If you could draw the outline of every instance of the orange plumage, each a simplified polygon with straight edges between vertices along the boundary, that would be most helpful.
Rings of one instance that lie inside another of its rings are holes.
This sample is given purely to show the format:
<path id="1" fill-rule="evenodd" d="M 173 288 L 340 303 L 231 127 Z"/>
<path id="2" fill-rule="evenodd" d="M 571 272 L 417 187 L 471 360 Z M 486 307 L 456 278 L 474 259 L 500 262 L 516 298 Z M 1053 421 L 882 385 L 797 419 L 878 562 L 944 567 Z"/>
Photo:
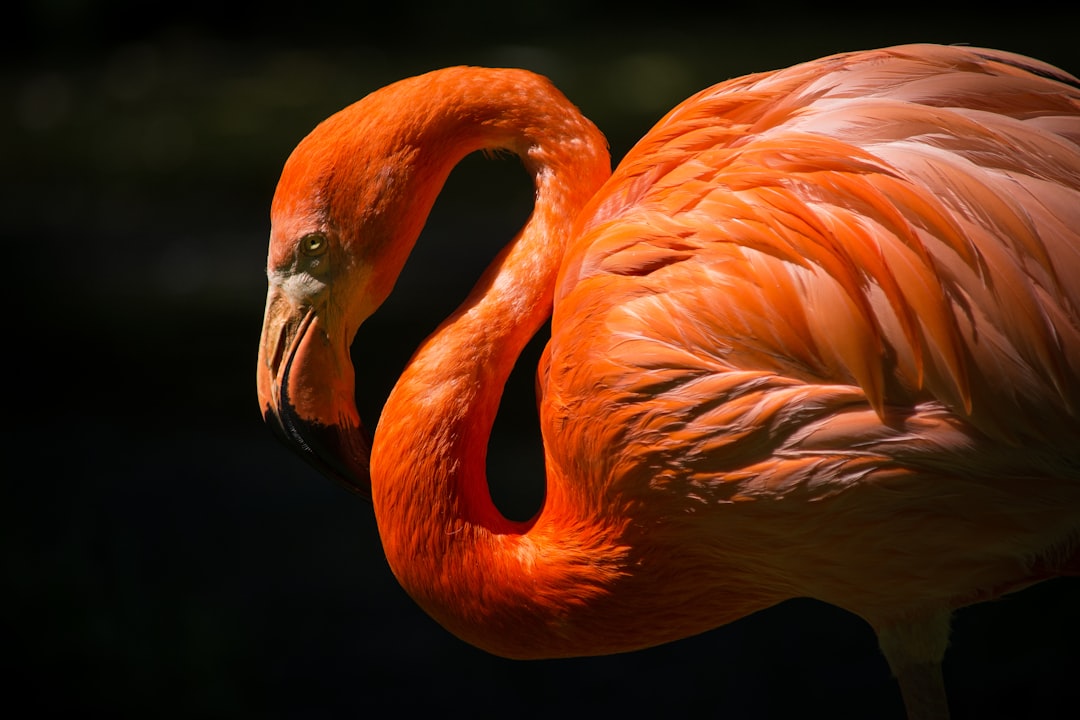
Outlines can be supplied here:
<path id="1" fill-rule="evenodd" d="M 524 71 L 451 68 L 395 83 L 333 116 L 300 144 L 286 165 L 274 200 L 267 312 L 260 352 L 259 391 L 264 413 L 303 454 L 331 474 L 367 491 L 369 457 L 354 403 L 349 346 L 358 326 L 385 300 L 452 165 L 476 149 L 516 151 L 536 183 L 535 213 L 458 310 L 418 349 L 387 401 L 370 450 L 370 490 L 390 567 L 415 600 L 452 632 L 492 652 L 513 657 L 567 656 L 632 650 L 698 633 L 793 597 L 815 597 L 859 614 L 875 628 L 914 718 L 946 713 L 939 668 L 952 609 L 1080 568 L 1080 82 L 1033 59 L 982 49 L 917 45 L 841 55 L 714 85 L 671 110 L 609 175 L 603 136 L 545 80 Z M 514 523 L 498 514 L 486 490 L 485 451 L 503 385 L 520 350 L 550 315 L 553 329 L 537 376 L 548 482 L 543 507 L 531 521 Z"/>

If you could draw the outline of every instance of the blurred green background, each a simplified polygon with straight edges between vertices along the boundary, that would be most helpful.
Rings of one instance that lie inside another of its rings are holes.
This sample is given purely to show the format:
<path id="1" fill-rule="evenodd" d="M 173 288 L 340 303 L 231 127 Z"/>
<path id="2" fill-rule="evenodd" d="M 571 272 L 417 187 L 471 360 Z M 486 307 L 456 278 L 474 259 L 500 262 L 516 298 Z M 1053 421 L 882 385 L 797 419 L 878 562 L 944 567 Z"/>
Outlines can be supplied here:
<path id="1" fill-rule="evenodd" d="M 291 149 L 319 120 L 384 83 L 452 63 L 521 66 L 547 74 L 609 137 L 615 161 L 675 102 L 712 82 L 847 50 L 918 41 L 986 45 L 1026 53 L 1080 74 L 1080 12 L 1058 3 L 879 6 L 807 3 L 724 6 L 669 2 L 649 11 L 572 2 L 346 3 L 312 0 L 287 6 L 197 1 L 179 5 L 51 0 L 8 4 L 1 49 L 0 232 L 7 248 L 3 514 L 3 674 L 16 690 L 8 705 L 28 701 L 33 711 L 92 711 L 154 717 L 344 717 L 407 713 L 588 717 L 598 713 L 679 716 L 698 708 L 726 717 L 901 718 L 900 700 L 868 627 L 852 616 L 811 601 L 792 602 L 697 638 L 622 657 L 520 663 L 493 658 L 458 641 L 421 613 L 399 589 L 382 559 L 370 507 L 309 469 L 277 443 L 260 421 L 253 373 L 264 297 L 269 204 L 280 168 Z M 529 213 L 530 185 L 515 161 L 469 158 L 452 176 L 394 296 L 356 340 L 362 415 L 373 428 L 381 402 L 412 349 L 463 296 L 487 260 Z M 1075 712 L 1080 596 L 1076 582 L 1060 581 L 960 612 L 946 670 L 957 718 L 1065 718 Z M 539 502 L 542 471 L 532 392 L 533 348 L 510 388 L 493 441 L 490 469 L 497 502 L 511 515 L 527 517 Z"/>

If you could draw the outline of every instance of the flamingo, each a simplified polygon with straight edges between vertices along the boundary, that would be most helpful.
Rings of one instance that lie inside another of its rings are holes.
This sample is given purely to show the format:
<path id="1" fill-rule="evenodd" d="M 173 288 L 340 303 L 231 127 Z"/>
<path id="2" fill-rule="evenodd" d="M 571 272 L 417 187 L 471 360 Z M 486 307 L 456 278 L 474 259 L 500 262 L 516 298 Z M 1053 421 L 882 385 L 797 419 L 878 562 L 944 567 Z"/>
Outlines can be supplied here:
<path id="1" fill-rule="evenodd" d="M 267 304 L 256 375 L 261 412 L 282 438 L 321 470 L 371 499 L 388 566 L 411 597 L 450 632 L 482 649 L 508 658 L 547 658 L 627 652 L 701 633 L 791 598 L 812 597 L 850 611 L 873 626 L 911 719 L 948 716 L 941 666 L 953 611 L 1080 568 L 1080 81 L 1059 69 L 1019 54 L 968 47 L 910 45 L 846 53 L 723 82 L 686 99 L 660 120 L 611 173 L 605 138 L 546 78 L 518 69 L 451 67 L 395 82 L 329 117 L 302 140 L 285 163 L 271 206 Z M 417 349 L 388 397 L 373 437 L 357 416 L 350 345 L 359 327 L 387 298 L 452 167 L 475 150 L 516 152 L 535 184 L 535 210 L 461 304 Z M 493 504 L 486 484 L 485 453 L 504 384 L 522 348 L 550 317 L 550 336 L 536 375 L 547 482 L 541 509 L 528 521 L 508 520 Z"/>

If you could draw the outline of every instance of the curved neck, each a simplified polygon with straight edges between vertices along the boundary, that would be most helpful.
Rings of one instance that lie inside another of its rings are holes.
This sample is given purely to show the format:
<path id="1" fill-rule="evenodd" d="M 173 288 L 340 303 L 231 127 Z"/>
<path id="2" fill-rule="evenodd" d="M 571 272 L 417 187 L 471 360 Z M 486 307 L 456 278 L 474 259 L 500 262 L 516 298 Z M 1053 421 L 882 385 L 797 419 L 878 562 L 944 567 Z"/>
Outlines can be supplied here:
<path id="1" fill-rule="evenodd" d="M 514 240 L 495 258 L 465 302 L 421 345 L 386 402 L 375 436 L 371 461 L 373 501 L 387 560 L 400 582 L 421 606 L 459 636 L 500 654 L 521 655 L 524 651 L 514 644 L 525 626 L 536 626 L 538 636 L 560 610 L 544 607 L 543 596 L 563 603 L 569 582 L 559 564 L 544 562 L 555 556 L 574 566 L 574 561 L 545 547 L 556 534 L 504 518 L 491 501 L 486 478 L 486 448 L 503 389 L 519 353 L 550 315 L 556 277 L 575 216 L 610 173 L 604 138 L 552 86 L 532 75 L 526 87 L 520 77 L 504 85 L 487 78 L 474 106 L 468 97 L 458 97 L 437 116 L 439 125 L 428 130 L 444 141 L 447 155 L 459 159 L 480 138 L 483 147 L 514 149 L 534 179 L 537 200 L 532 216 Z M 510 622 L 518 629 L 508 635 L 498 630 Z"/>

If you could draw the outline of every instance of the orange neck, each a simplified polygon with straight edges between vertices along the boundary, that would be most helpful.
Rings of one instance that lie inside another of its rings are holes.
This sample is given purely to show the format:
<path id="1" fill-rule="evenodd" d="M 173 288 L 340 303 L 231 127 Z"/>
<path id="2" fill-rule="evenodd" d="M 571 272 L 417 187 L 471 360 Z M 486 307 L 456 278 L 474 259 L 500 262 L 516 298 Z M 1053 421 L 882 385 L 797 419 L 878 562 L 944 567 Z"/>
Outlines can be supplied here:
<path id="1" fill-rule="evenodd" d="M 457 312 L 423 343 L 386 402 L 376 434 L 371 459 L 373 502 L 387 559 L 399 581 L 420 605 L 449 629 L 470 642 L 500 654 L 514 656 L 572 654 L 572 648 L 561 644 L 571 606 L 585 603 L 605 585 L 605 556 L 616 553 L 597 539 L 602 528 L 569 529 L 575 513 L 559 490 L 560 479 L 550 477 L 545 507 L 536 519 L 521 524 L 504 518 L 491 501 L 486 479 L 486 448 L 505 382 L 521 350 L 550 315 L 555 281 L 576 214 L 610 174 L 603 136 L 552 87 L 533 76 L 504 79 L 496 70 L 488 81 L 449 99 L 442 112 L 430 114 L 431 127 L 417 130 L 421 143 L 428 132 L 456 159 L 476 145 L 516 150 L 534 179 L 537 200 L 532 217 L 515 239 L 495 259 Z M 410 173 L 416 183 L 424 183 L 423 173 Z M 430 188 L 418 188 L 419 196 L 430 196 Z"/>

